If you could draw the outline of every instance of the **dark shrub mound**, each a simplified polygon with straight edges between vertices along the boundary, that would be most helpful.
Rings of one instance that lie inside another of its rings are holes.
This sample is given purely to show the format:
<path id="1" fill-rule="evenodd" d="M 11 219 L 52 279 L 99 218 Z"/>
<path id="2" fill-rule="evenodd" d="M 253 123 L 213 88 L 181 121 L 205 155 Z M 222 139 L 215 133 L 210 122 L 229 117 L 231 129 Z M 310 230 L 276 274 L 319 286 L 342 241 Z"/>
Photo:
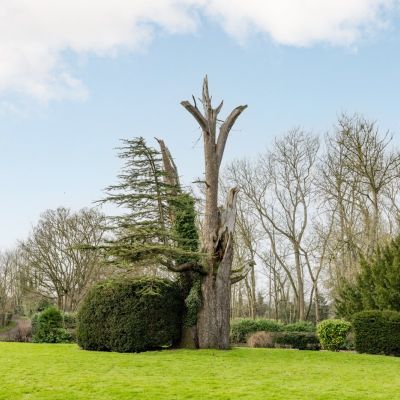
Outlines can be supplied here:
<path id="1" fill-rule="evenodd" d="M 180 340 L 183 303 L 178 286 L 174 283 L 168 280 L 156 278 L 141 278 L 118 281 L 107 281 L 97 285 L 89 292 L 78 314 L 77 342 L 83 349 L 90 350 L 126 352 L 139 352 L 174 345 Z"/>
<path id="2" fill-rule="evenodd" d="M 42 343 L 54 343 L 71 342 L 71 336 L 68 331 L 64 329 L 64 325 L 63 316 L 60 310 L 52 306 L 47 308 L 43 311 L 34 315 L 32 319 L 32 338 L 33 342 Z"/>
<path id="3" fill-rule="evenodd" d="M 377 311 L 364 311 L 354 314 L 353 319 L 353 324 L 355 335 L 355 347 L 357 351 L 361 353 L 378 354 L 395 355 L 400 356 L 400 312 L 392 311 Z"/>

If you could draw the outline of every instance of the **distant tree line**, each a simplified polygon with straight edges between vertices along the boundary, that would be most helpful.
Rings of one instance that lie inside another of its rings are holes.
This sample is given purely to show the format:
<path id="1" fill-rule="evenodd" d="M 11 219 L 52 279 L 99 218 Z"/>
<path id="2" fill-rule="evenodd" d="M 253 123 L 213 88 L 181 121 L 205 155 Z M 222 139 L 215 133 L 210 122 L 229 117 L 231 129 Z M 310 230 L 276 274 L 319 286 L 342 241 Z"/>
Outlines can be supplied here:
<path id="1" fill-rule="evenodd" d="M 199 346 L 225 348 L 229 345 L 229 318 L 248 317 L 266 317 L 288 323 L 307 320 L 316 322 L 336 314 L 350 316 L 350 310 L 359 311 L 370 306 L 384 308 L 380 302 L 389 296 L 377 278 L 384 279 L 393 298 L 398 299 L 400 291 L 397 275 L 398 239 L 389 244 L 399 234 L 400 214 L 400 155 L 388 133 L 381 133 L 376 123 L 357 115 L 340 117 L 333 131 L 323 139 L 298 128 L 276 138 L 269 148 L 255 159 L 242 159 L 231 162 L 219 177 L 222 158 L 229 131 L 245 107 L 239 106 L 221 123 L 217 118 L 222 105 L 212 109 L 207 80 L 204 80 L 202 101 L 204 112 L 200 112 L 195 101 L 181 103 L 199 123 L 204 139 L 206 174 L 199 191 L 183 187 L 173 158 L 164 142 L 159 139 L 157 148 L 149 146 L 143 138 L 124 140 L 118 152 L 124 163 L 117 183 L 106 188 L 104 198 L 98 203 L 112 203 L 121 210 L 113 216 L 105 216 L 95 208 L 74 212 L 65 208 L 45 211 L 29 236 L 10 251 L 3 251 L 0 256 L 0 314 L 8 311 L 29 314 L 39 309 L 44 302 L 54 304 L 63 311 L 76 311 L 90 288 L 98 281 L 117 276 L 156 276 L 180 281 L 185 303 L 185 335 Z M 220 200 L 225 206 L 217 206 Z"/>
<path id="2" fill-rule="evenodd" d="M 343 286 L 356 282 L 372 258 L 377 246 L 383 246 L 399 234 L 400 208 L 400 153 L 393 145 L 390 133 L 381 133 L 376 123 L 367 120 L 359 115 L 351 116 L 341 115 L 333 131 L 323 140 L 298 128 L 281 137 L 276 138 L 268 150 L 254 159 L 243 159 L 232 162 L 226 169 L 225 179 L 240 187 L 236 239 L 236 255 L 235 262 L 239 267 L 245 258 L 255 258 L 257 265 L 251 268 L 247 277 L 232 288 L 232 312 L 234 316 L 265 316 L 286 321 L 310 319 L 317 321 L 337 312 L 335 299 L 340 299 Z"/>

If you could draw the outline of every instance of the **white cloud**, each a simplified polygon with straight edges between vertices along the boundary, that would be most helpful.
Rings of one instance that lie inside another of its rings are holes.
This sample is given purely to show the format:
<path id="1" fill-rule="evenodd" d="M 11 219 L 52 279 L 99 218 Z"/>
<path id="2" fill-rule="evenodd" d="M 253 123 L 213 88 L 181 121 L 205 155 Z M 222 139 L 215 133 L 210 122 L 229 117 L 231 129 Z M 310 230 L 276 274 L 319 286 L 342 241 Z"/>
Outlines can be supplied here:
<path id="1" fill-rule="evenodd" d="M 279 44 L 306 46 L 321 42 L 337 45 L 347 45 L 355 43 L 365 32 L 382 28 L 385 22 L 384 13 L 395 5 L 396 0 L 0 0 L 0 93 L 15 92 L 45 101 L 66 98 L 86 98 L 87 91 L 83 83 L 71 73 L 65 56 L 67 52 L 74 54 L 95 54 L 101 56 L 116 56 L 121 50 L 130 51 L 137 50 L 153 39 L 156 27 L 171 33 L 190 33 L 197 29 L 199 12 L 221 24 L 225 30 L 240 41 L 252 34 L 259 33 L 266 34 Z"/>
<path id="2" fill-rule="evenodd" d="M 383 27 L 385 22 L 383 16 L 384 12 L 390 10 L 397 2 L 393 0 L 213 0 L 208 2 L 207 9 L 209 13 L 222 19 L 222 23 L 225 29 L 240 40 L 252 33 L 259 32 L 270 35 L 274 41 L 280 44 L 299 46 L 308 46 L 320 42 L 324 42 L 336 45 L 347 45 L 352 44 L 356 41 L 367 31 Z"/>

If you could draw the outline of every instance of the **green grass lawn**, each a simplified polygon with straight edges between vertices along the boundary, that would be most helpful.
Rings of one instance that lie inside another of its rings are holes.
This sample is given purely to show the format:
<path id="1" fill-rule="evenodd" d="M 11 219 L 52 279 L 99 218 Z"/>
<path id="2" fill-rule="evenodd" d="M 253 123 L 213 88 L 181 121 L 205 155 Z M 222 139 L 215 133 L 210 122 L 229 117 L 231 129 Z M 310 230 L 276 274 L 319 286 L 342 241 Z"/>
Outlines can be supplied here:
<path id="1" fill-rule="evenodd" d="M 150 400 L 163 399 L 249 399 L 253 400 L 278 399 L 332 399 L 336 400 L 355 399 L 400 399 L 400 358 L 342 353 L 239 348 L 229 351 L 204 351 L 177 350 L 136 354 L 105 353 L 82 351 L 75 345 L 64 345 L 0 343 L 0 399 L 61 400 L 146 399 Z"/>

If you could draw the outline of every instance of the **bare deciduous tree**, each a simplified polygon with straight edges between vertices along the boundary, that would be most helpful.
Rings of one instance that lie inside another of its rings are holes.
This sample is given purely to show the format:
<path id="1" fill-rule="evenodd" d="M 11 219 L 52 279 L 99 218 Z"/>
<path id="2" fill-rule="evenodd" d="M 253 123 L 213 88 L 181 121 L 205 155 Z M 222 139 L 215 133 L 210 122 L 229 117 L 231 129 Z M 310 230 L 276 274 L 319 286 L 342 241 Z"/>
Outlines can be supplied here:
<path id="1" fill-rule="evenodd" d="M 100 278 L 100 256 L 98 251 L 92 251 L 87 248 L 99 246 L 103 236 L 103 216 L 95 210 L 85 209 L 75 213 L 65 207 L 44 212 L 28 239 L 21 243 L 20 247 L 23 257 L 23 267 L 30 280 L 35 282 L 31 289 L 50 299 L 54 299 L 60 309 L 67 311 L 75 310 L 89 287 Z"/>
<path id="2" fill-rule="evenodd" d="M 278 264 L 285 272 L 296 300 L 298 317 L 301 321 L 305 319 L 305 289 L 304 268 L 307 255 L 306 240 L 306 235 L 310 225 L 310 204 L 313 198 L 315 189 L 314 187 L 316 159 L 319 147 L 318 139 L 299 130 L 294 130 L 282 138 L 276 140 L 273 149 L 260 157 L 258 163 L 254 166 L 245 161 L 239 162 L 230 167 L 231 178 L 242 190 L 245 199 L 250 204 L 258 218 L 260 226 L 269 239 L 268 246 L 271 250 Z"/>
<path id="3" fill-rule="evenodd" d="M 360 254 L 368 256 L 372 254 L 379 242 L 391 235 L 398 234 L 398 208 L 399 194 L 398 187 L 400 172 L 400 153 L 390 148 L 392 138 L 389 133 L 382 135 L 375 123 L 357 115 L 351 117 L 344 115 L 339 119 L 335 132 L 327 137 L 326 154 L 321 165 L 322 175 L 319 194 L 322 199 L 326 217 L 331 220 L 330 240 L 326 250 L 330 258 L 331 285 L 334 291 L 342 279 L 352 279 L 357 272 Z"/>

